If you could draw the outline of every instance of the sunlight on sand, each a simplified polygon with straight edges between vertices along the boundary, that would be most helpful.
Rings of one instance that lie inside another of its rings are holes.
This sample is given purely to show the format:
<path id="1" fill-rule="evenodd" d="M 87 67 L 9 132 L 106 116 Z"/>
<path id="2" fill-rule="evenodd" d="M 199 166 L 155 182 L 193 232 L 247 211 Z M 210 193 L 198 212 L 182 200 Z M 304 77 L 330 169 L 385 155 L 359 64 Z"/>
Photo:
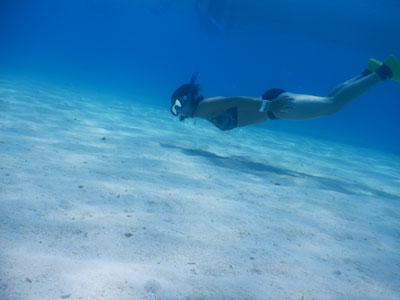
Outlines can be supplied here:
<path id="1" fill-rule="evenodd" d="M 400 271 L 399 209 L 400 191 L 400 160 L 395 155 L 271 131 L 266 128 L 252 127 L 222 133 L 204 121 L 180 123 L 171 117 L 166 109 L 125 103 L 121 100 L 101 102 L 68 90 L 3 80 L 0 89 L 0 245 L 0 298 L 18 300 L 57 299 L 191 299 L 195 300 L 206 299 L 398 299 Z"/>

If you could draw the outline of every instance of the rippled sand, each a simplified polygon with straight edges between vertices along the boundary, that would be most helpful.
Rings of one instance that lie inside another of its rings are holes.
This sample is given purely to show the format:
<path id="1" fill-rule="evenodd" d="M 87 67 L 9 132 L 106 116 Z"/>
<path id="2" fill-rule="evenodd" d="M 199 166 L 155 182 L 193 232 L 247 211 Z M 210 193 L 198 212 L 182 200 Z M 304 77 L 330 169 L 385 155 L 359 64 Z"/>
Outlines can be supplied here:
<path id="1" fill-rule="evenodd" d="M 204 121 L 180 123 L 171 116 L 168 109 L 140 104 L 134 99 L 100 99 L 96 95 L 84 96 L 67 88 L 58 88 L 1 79 L 0 87 L 0 299 L 11 300 L 64 299 L 180 299 L 185 300 L 214 299 L 400 299 L 400 158 L 390 154 L 253 127 L 223 133 Z"/>

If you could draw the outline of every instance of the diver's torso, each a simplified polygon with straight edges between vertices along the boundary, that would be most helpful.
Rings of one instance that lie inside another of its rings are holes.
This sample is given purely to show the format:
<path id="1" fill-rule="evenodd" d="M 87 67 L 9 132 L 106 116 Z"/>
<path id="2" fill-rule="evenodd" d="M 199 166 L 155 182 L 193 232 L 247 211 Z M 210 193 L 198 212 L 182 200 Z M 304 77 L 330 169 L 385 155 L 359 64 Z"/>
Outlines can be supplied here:
<path id="1" fill-rule="evenodd" d="M 244 126 L 253 124 L 262 123 L 268 121 L 269 119 L 266 113 L 259 112 L 259 110 L 262 100 L 258 98 L 246 97 L 215 97 L 206 99 L 200 102 L 196 110 L 195 117 L 199 117 L 207 120 L 221 130 L 225 131 Z M 242 100 L 237 101 L 239 99 L 244 99 Z M 236 101 L 232 101 L 234 98 Z"/>

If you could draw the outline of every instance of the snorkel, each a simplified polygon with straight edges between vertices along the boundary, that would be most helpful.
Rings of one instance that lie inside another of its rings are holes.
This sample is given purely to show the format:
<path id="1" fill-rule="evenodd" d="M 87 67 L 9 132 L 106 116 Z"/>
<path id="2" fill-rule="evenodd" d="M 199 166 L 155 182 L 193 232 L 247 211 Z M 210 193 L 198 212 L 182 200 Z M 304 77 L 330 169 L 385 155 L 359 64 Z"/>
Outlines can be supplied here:
<path id="1" fill-rule="evenodd" d="M 192 117 L 197 106 L 197 104 L 204 98 L 201 96 L 197 96 L 197 91 L 195 83 L 197 78 L 200 72 L 195 72 L 192 76 L 189 83 L 182 86 L 175 91 L 171 99 L 172 100 L 172 104 L 170 108 L 171 113 L 175 116 L 179 116 L 179 120 L 182 121 L 189 117 Z"/>
<path id="2" fill-rule="evenodd" d="M 190 84 L 189 90 L 190 88 L 190 93 L 192 96 L 193 98 L 194 90 L 195 82 L 199 74 L 199 72 L 195 72 L 192 76 L 189 84 Z"/>

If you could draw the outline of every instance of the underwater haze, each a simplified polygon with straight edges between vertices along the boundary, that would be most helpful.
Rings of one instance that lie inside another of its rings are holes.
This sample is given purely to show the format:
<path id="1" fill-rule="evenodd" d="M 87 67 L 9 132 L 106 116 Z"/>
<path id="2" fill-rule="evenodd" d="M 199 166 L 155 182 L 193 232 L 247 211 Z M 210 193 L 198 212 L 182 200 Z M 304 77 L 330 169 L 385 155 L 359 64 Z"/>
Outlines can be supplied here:
<path id="1" fill-rule="evenodd" d="M 322 118 L 303 121 L 278 120 L 223 132 L 204 120 L 179 122 L 170 112 L 170 95 L 196 72 L 203 96 L 259 96 L 273 87 L 296 93 L 325 96 L 338 84 L 362 73 L 371 57 L 383 61 L 390 54 L 400 57 L 399 0 L 316 1 L 311 0 L 0 0 L 0 300 L 79 299 L 218 300 L 400 299 L 400 83 L 390 79 L 383 81 L 335 114 Z"/>
<path id="2" fill-rule="evenodd" d="M 120 93 L 127 101 L 137 101 L 138 95 L 144 102 L 168 108 L 171 91 L 187 80 L 195 70 L 200 72 L 199 82 L 206 97 L 239 95 L 260 96 L 265 90 L 275 87 L 299 93 L 325 95 L 336 85 L 363 71 L 370 56 L 384 60 L 389 53 L 400 56 L 400 30 L 397 25 L 400 2 L 395 0 L 315 1 L 282 0 L 266 1 L 216 1 L 210 17 L 206 1 L 200 1 L 196 11 L 195 1 L 177 0 L 127 1 L 86 0 L 56 1 L 2 0 L 0 5 L 0 59 L 2 72 L 67 83 L 82 88 L 97 89 L 114 95 Z M 400 153 L 398 133 L 399 88 L 396 83 L 389 81 L 377 86 L 333 117 L 303 122 L 279 121 L 266 124 L 269 128 L 340 141 Z"/>

